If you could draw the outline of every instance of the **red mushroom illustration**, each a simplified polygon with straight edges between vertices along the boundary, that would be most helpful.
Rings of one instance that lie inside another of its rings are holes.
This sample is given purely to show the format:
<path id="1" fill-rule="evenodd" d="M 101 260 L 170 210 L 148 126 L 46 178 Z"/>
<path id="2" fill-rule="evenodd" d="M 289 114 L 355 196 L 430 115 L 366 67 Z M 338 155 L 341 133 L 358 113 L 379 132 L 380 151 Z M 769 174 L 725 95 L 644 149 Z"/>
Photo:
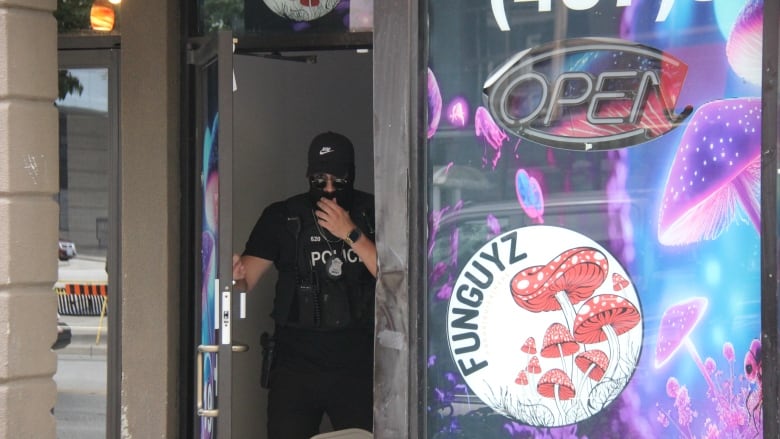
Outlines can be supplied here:
<path id="1" fill-rule="evenodd" d="M 526 371 L 522 370 L 518 375 L 515 380 L 515 383 L 519 385 L 528 385 L 529 383 Z"/>
<path id="2" fill-rule="evenodd" d="M 528 337 L 521 348 L 521 351 L 527 354 L 528 356 L 529 357 L 537 353 L 536 345 L 534 337 Z"/>
<path id="3" fill-rule="evenodd" d="M 540 363 L 538 357 L 534 355 L 529 362 L 525 370 L 532 374 L 540 374 L 541 372 L 541 368 Z"/>
<path id="4" fill-rule="evenodd" d="M 640 314 L 636 307 L 625 298 L 611 294 L 603 294 L 591 298 L 582 305 L 575 320 L 574 329 L 574 338 L 584 344 L 593 344 L 606 340 L 610 351 L 608 368 L 605 373 L 609 378 L 613 375 L 618 363 L 620 352 L 618 337 L 636 327 L 640 321 Z"/>
<path id="5" fill-rule="evenodd" d="M 760 192 L 761 98 L 740 98 L 716 101 L 705 104 L 696 111 L 685 130 L 668 176 L 662 202 L 659 210 L 658 237 L 660 243 L 666 245 L 682 245 L 716 238 L 736 219 L 740 218 L 740 207 L 749 221 L 758 230 L 760 226 Z"/>
<path id="6" fill-rule="evenodd" d="M 708 300 L 704 297 L 695 297 L 677 303 L 669 307 L 662 315 L 656 344 L 655 359 L 655 367 L 660 368 L 670 360 L 681 347 L 685 347 L 702 373 L 712 392 L 716 391 L 714 384 L 709 373 L 705 367 L 695 346 L 688 337 L 701 319 L 708 305 Z"/>
<path id="7" fill-rule="evenodd" d="M 560 357 L 563 363 L 564 357 L 571 356 L 579 351 L 580 347 L 568 329 L 560 323 L 554 323 L 546 330 L 543 342 L 543 346 L 540 352 L 541 356 L 547 358 L 553 358 Z"/>
<path id="8" fill-rule="evenodd" d="M 624 289 L 629 286 L 630 282 L 620 274 L 616 272 L 612 275 L 613 286 L 613 290 L 617 292 Z"/>
<path id="9" fill-rule="evenodd" d="M 579 369 L 583 372 L 584 376 L 581 384 L 579 388 L 583 388 L 586 378 L 589 378 L 594 381 L 599 382 L 604 375 L 609 363 L 609 360 L 607 356 L 603 351 L 596 349 L 580 353 L 575 358 L 575 363 Z"/>
<path id="10" fill-rule="evenodd" d="M 533 379 L 533 375 L 539 375 L 542 371 L 539 359 L 535 354 L 531 358 L 529 362 L 524 370 L 527 374 L 531 375 L 530 378 Z"/>
<path id="11" fill-rule="evenodd" d="M 534 337 L 528 337 L 524 343 L 521 349 L 521 351 L 526 353 L 530 355 L 536 354 L 537 353 L 535 341 Z"/>
<path id="12" fill-rule="evenodd" d="M 597 288 L 601 286 L 605 279 L 608 271 L 608 262 L 604 254 L 595 248 L 585 247 L 576 247 L 563 252 L 546 265 L 529 267 L 517 273 L 510 282 L 510 288 L 514 301 L 521 307 L 532 312 L 553 311 L 562 310 L 568 327 L 573 322 L 574 314 L 573 304 L 577 304 L 591 296 Z"/>
<path id="13" fill-rule="evenodd" d="M 573 384 L 566 372 L 560 369 L 551 369 L 544 374 L 537 385 L 537 390 L 539 394 L 547 398 L 554 398 L 556 406 L 561 413 L 560 402 L 574 398 L 576 394 Z"/>

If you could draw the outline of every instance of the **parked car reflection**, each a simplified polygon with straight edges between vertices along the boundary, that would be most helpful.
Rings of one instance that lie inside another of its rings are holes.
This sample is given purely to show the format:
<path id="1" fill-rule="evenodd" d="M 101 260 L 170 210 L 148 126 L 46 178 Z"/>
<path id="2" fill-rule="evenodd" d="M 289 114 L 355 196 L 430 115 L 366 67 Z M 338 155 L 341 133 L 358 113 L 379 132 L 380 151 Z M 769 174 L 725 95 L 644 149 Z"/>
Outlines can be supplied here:
<path id="1" fill-rule="evenodd" d="M 57 321 L 57 338 L 55 342 L 51 348 L 56 350 L 64 348 L 70 344 L 71 342 L 72 335 L 70 326 L 61 320 L 58 314 Z"/>
<path id="2" fill-rule="evenodd" d="M 73 258 L 77 256 L 77 252 L 75 243 L 69 240 L 59 239 L 58 250 L 58 256 L 60 261 L 66 261 Z"/>

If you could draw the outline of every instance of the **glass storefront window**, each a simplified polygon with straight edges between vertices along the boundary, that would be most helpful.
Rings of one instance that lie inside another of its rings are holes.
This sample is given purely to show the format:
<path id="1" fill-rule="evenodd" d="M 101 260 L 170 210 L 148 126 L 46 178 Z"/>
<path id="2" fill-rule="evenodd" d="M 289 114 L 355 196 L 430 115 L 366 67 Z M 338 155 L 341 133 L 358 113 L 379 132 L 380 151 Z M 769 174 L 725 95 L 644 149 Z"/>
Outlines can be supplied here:
<path id="1" fill-rule="evenodd" d="M 428 438 L 625 437 L 761 437 L 763 433 L 761 379 L 761 264 L 760 201 L 762 1 L 591 1 L 449 2 L 433 0 L 428 6 L 429 40 L 426 145 L 428 219 L 426 315 L 426 433 Z"/>

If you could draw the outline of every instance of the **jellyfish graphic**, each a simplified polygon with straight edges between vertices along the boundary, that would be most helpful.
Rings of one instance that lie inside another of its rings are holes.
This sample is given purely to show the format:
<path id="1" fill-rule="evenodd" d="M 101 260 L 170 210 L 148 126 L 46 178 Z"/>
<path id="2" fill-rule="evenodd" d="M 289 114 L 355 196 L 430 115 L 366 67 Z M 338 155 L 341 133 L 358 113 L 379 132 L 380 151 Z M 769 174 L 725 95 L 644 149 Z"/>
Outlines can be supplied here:
<path id="1" fill-rule="evenodd" d="M 518 169 L 515 176 L 516 195 L 521 207 L 527 215 L 538 223 L 543 223 L 544 203 L 542 190 L 537 180 L 531 176 L 523 169 Z"/>
<path id="2" fill-rule="evenodd" d="M 704 105 L 696 111 L 683 135 L 667 178 L 663 199 L 659 210 L 658 233 L 659 241 L 665 245 L 682 245 L 717 238 L 743 211 L 749 222 L 758 230 L 760 226 L 760 162 L 761 140 L 761 102 L 759 98 L 740 98 L 716 101 Z"/>
<path id="3" fill-rule="evenodd" d="M 501 234 L 501 225 L 498 219 L 492 214 L 488 214 L 486 218 L 486 226 L 488 230 L 487 240 L 489 240 Z"/>
<path id="4" fill-rule="evenodd" d="M 455 97 L 450 103 L 447 108 L 447 119 L 452 126 L 458 128 L 463 128 L 469 121 L 469 106 L 467 101 L 461 97 Z"/>
<path id="5" fill-rule="evenodd" d="M 428 118 L 427 137 L 428 139 L 432 138 L 437 131 L 441 116 L 442 108 L 442 98 L 437 80 L 432 70 L 428 67 L 427 74 L 427 87 L 428 91 L 427 95 L 428 107 Z"/>
<path id="6" fill-rule="evenodd" d="M 729 36 L 726 48 L 727 58 L 731 67 L 737 75 L 746 81 L 754 85 L 761 85 L 762 73 L 762 58 L 763 8 L 763 0 L 749 0 L 740 13 Z"/>
<path id="7" fill-rule="evenodd" d="M 509 137 L 498 126 L 490 115 L 488 111 L 484 106 L 479 106 L 475 113 L 475 135 L 482 140 L 484 151 L 483 160 L 483 164 L 491 163 L 492 169 L 496 169 L 497 163 L 501 156 L 501 146 Z"/>

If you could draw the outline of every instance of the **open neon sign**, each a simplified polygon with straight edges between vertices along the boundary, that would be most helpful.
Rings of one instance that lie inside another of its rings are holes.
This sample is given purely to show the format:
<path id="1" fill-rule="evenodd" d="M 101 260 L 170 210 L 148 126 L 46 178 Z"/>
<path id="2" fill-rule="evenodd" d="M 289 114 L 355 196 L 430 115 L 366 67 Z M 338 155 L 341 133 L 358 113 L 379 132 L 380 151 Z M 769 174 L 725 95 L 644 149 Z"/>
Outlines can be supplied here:
<path id="1" fill-rule="evenodd" d="M 491 6 L 495 20 L 499 28 L 503 31 L 509 31 L 510 27 L 508 23 L 504 0 L 491 0 Z M 596 6 L 600 0 L 561 0 L 564 6 L 572 10 L 588 10 Z M 661 0 L 657 17 L 655 22 L 662 22 L 667 19 L 677 0 Z M 516 3 L 538 3 L 538 12 L 550 12 L 552 9 L 552 0 L 512 0 Z M 612 0 L 616 2 L 616 7 L 626 7 L 631 6 L 632 2 L 641 0 Z M 684 1 L 710 2 L 713 0 L 680 0 Z"/>
<path id="2" fill-rule="evenodd" d="M 621 40 L 601 38 L 585 38 L 554 43 L 517 53 L 491 74 L 485 83 L 483 91 L 486 106 L 497 123 L 520 137 L 549 146 L 575 150 L 599 150 L 614 149 L 639 144 L 660 136 L 673 129 L 693 111 L 689 105 L 679 114 L 675 114 L 675 108 L 687 71 L 687 65 L 670 55 L 649 47 Z"/>

